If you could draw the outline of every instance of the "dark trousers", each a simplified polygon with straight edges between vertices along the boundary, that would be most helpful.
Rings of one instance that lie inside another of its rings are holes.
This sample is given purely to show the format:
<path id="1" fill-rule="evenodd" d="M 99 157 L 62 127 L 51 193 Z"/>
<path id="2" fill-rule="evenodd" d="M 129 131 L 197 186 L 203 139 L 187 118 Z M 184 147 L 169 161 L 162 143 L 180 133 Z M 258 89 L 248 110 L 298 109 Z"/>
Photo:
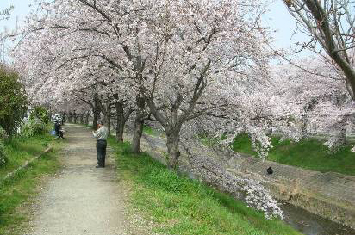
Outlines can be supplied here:
<path id="1" fill-rule="evenodd" d="M 59 138 L 60 138 L 64 139 L 64 135 L 63 131 L 59 131 L 59 135 L 58 133 Z"/>
<path id="2" fill-rule="evenodd" d="M 105 159 L 106 153 L 107 141 L 105 140 L 97 140 L 97 165 L 101 167 L 105 167 Z"/>

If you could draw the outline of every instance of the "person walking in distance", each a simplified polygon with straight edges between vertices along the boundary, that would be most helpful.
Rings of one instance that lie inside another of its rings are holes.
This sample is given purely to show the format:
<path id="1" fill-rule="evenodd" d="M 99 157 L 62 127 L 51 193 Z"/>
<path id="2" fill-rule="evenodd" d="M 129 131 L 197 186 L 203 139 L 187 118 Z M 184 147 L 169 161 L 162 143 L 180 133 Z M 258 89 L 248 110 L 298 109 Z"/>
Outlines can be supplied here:
<path id="1" fill-rule="evenodd" d="M 54 124 L 54 128 L 56 137 L 56 139 L 60 139 L 58 138 L 64 139 L 63 133 L 64 133 L 62 130 L 60 123 L 57 119 Z"/>
<path id="2" fill-rule="evenodd" d="M 108 130 L 108 128 L 104 126 L 102 121 L 98 121 L 97 131 L 95 132 L 93 132 L 93 136 L 97 139 L 97 164 L 96 168 L 101 168 L 105 167 L 105 161 L 107 144 Z"/>

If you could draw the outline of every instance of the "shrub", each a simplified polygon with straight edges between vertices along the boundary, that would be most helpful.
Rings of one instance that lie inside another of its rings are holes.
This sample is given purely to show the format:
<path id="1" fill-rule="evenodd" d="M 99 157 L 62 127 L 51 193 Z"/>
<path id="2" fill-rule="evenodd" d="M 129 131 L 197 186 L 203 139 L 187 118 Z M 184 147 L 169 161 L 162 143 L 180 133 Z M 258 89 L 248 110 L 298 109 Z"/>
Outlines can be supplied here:
<path id="1" fill-rule="evenodd" d="M 21 135 L 25 137 L 31 137 L 37 135 L 43 134 L 46 132 L 47 128 L 46 129 L 46 124 L 38 119 L 31 119 L 21 127 Z"/>
<path id="2" fill-rule="evenodd" d="M 48 124 L 49 120 L 48 110 L 43 107 L 37 106 L 37 108 L 36 106 L 30 115 L 30 117 L 29 119 L 35 120 L 33 119 L 38 119 L 42 122 L 46 124 Z"/>
<path id="3" fill-rule="evenodd" d="M 20 83 L 18 74 L 9 70 L 2 66 L 0 66 L 0 113 L 0 125 L 10 136 L 16 133 L 17 128 L 21 126 L 23 117 L 27 110 L 27 98 L 24 89 L 23 85 Z"/>
<path id="4" fill-rule="evenodd" d="M 0 126 L 0 140 L 3 139 L 9 138 L 8 137 L 8 135 L 4 129 Z"/>
<path id="5" fill-rule="evenodd" d="M 1 139 L 0 140 L 0 167 L 4 165 L 8 162 L 8 160 L 5 154 L 5 150 L 4 145 Z"/>
<path id="6" fill-rule="evenodd" d="M 30 137 L 46 133 L 47 129 L 47 124 L 49 123 L 49 119 L 48 112 L 45 108 L 39 106 L 34 108 L 34 109 L 31 113 L 27 122 L 22 125 L 21 131 L 21 135 L 25 137 Z"/>

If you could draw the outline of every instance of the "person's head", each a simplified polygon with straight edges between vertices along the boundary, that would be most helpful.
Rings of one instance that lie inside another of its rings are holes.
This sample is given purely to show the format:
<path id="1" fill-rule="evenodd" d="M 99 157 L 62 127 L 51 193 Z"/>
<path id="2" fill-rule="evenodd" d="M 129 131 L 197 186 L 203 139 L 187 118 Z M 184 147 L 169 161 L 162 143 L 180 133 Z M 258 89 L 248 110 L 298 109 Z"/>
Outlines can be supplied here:
<path id="1" fill-rule="evenodd" d="M 103 120 L 102 122 L 101 120 L 97 122 L 97 127 L 99 128 L 103 126 L 104 125 Z"/>

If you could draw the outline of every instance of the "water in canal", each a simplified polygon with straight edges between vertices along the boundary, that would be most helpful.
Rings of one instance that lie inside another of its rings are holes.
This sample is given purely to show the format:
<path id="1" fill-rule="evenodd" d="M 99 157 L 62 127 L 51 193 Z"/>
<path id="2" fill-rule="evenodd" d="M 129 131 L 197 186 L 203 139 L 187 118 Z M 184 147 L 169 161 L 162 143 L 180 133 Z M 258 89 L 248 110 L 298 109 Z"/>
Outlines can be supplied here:
<path id="1" fill-rule="evenodd" d="M 321 217 L 315 214 L 313 214 L 301 208 L 293 206 L 293 205 L 285 203 L 282 207 L 284 212 L 285 222 L 299 231 L 304 234 L 309 235 L 355 235 L 355 230 L 332 221 Z"/>

